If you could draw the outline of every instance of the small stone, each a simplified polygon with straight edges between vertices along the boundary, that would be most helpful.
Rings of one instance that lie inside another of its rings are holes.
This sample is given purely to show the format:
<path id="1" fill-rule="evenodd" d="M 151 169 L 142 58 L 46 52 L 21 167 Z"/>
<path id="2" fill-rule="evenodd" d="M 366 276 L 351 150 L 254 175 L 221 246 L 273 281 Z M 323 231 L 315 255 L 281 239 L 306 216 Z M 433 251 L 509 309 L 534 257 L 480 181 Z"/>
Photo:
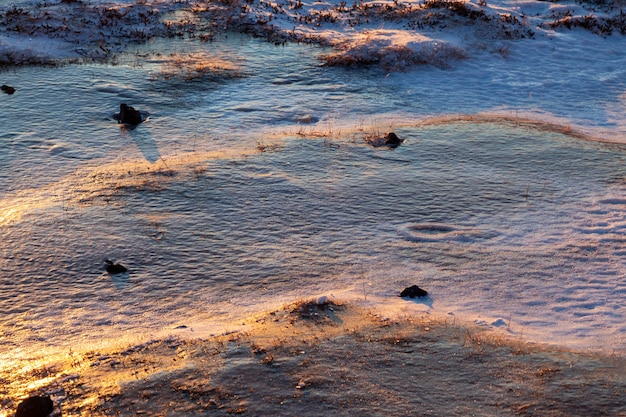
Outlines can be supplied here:
<path id="1" fill-rule="evenodd" d="M 404 140 L 399 138 L 394 132 L 391 132 L 386 135 L 385 140 L 385 144 L 391 148 L 395 148 L 399 146 L 400 144 L 404 142 Z"/>
<path id="2" fill-rule="evenodd" d="M 143 121 L 141 114 L 141 112 L 128 105 L 124 103 L 120 103 L 120 111 L 117 116 L 118 122 L 131 125 L 136 125 L 142 123 Z"/>
<path id="3" fill-rule="evenodd" d="M 317 304 L 318 305 L 324 305 L 328 303 L 328 297 L 324 295 L 318 298 L 316 302 Z"/>
<path id="4" fill-rule="evenodd" d="M 491 325 L 495 327 L 508 327 L 507 321 L 505 319 L 501 318 L 498 318 L 492 322 Z"/>
<path id="5" fill-rule="evenodd" d="M 122 265 L 118 263 L 114 263 L 108 259 L 105 259 L 104 262 L 106 265 L 106 269 L 107 273 L 114 275 L 116 274 L 120 274 L 124 273 L 128 271 L 127 268 Z"/>
<path id="6" fill-rule="evenodd" d="M 422 289 L 416 285 L 414 285 L 406 288 L 401 292 L 400 297 L 419 298 L 424 297 L 428 295 L 428 292 Z"/>
<path id="7" fill-rule="evenodd" d="M 14 417 L 45 417 L 52 413 L 53 409 L 53 402 L 49 396 L 32 396 L 22 401 L 18 406 Z"/>
<path id="8" fill-rule="evenodd" d="M 1 90 L 7 94 L 11 95 L 15 93 L 16 89 L 13 87 L 6 85 L 3 84 L 0 88 Z"/>

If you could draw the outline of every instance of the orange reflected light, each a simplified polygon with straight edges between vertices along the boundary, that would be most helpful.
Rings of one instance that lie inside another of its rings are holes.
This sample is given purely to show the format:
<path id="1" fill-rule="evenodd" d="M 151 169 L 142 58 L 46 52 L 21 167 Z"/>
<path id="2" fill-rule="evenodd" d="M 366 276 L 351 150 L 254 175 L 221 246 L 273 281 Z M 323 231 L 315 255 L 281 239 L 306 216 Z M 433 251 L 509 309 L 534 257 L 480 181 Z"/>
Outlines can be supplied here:
<path id="1" fill-rule="evenodd" d="M 241 77 L 241 72 L 238 64 L 232 62 L 222 58 L 210 55 L 206 53 L 200 53 L 182 54 L 174 53 L 167 56 L 162 59 L 158 73 L 154 75 L 157 78 L 169 79 L 178 77 L 187 80 L 192 80 L 202 78 L 209 76 L 223 76 L 231 78 Z"/>
<path id="2" fill-rule="evenodd" d="M 22 215 L 26 208 L 20 207 L 7 207 L 9 208 L 0 207 L 0 226 L 3 226 L 18 222 L 21 218 Z"/>

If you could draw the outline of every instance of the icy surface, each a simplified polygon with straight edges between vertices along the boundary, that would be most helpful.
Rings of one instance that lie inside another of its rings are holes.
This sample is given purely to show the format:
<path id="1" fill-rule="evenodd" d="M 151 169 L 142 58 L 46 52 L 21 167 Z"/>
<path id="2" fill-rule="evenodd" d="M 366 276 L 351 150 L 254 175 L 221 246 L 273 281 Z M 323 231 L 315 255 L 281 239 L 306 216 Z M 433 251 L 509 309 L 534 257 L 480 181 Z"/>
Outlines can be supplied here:
<path id="1" fill-rule="evenodd" d="M 374 307 L 454 315 L 532 340 L 620 352 L 626 350 L 626 197 L 626 40 L 620 32 L 620 10 L 576 3 L 502 1 L 430 8 L 420 3 L 403 3 L 251 2 L 233 9 L 221 4 L 170 2 L 3 2 L 0 17 L 0 61 L 10 69 L 0 73 L 0 83 L 16 87 L 15 95 L 0 94 L 0 214 L 1 356 L 6 360 L 47 354 L 47 350 L 142 339 L 170 332 L 198 335 L 217 331 L 227 323 L 293 299 L 312 296 L 343 297 Z M 148 121 L 134 128 L 119 126 L 113 117 L 122 101 L 150 114 Z M 373 148 L 366 143 L 392 130 L 406 140 L 398 149 Z M 413 303 L 396 297 L 401 289 L 415 283 L 428 290 L 430 298 Z M 113 276 L 103 272 L 104 257 L 125 264 L 130 273 Z M 591 15 L 610 26 L 573 26 L 572 19 Z M 262 40 L 225 32 L 224 28 L 257 34 Z"/>

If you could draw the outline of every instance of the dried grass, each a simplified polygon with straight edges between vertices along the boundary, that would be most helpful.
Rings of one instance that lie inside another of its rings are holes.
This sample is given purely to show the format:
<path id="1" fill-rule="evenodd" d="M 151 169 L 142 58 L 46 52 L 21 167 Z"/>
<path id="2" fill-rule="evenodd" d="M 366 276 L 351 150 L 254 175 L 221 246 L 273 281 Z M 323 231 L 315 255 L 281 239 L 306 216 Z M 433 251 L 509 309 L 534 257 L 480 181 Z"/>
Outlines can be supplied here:
<path id="1" fill-rule="evenodd" d="M 359 67 L 377 65 L 387 71 L 404 71 L 416 65 L 431 65 L 443 69 L 450 68 L 454 62 L 465 59 L 467 55 L 462 49 L 445 43 L 430 43 L 422 45 L 419 49 L 414 49 L 405 45 L 393 45 L 380 48 L 374 45 L 366 43 L 355 44 L 351 43 L 340 47 L 338 51 L 320 57 L 327 65 L 332 66 Z"/>
<path id="2" fill-rule="evenodd" d="M 580 16 L 574 16 L 569 10 L 554 16 L 554 20 L 543 24 L 543 28 L 558 29 L 565 28 L 569 30 L 579 28 L 584 29 L 601 36 L 609 36 L 616 32 L 622 35 L 626 35 L 626 14 L 622 13 L 609 17 L 600 17 L 592 14 Z"/>
<path id="3" fill-rule="evenodd" d="M 169 80 L 175 78 L 181 79 L 185 81 L 208 78 L 239 78 L 243 76 L 239 66 L 232 62 L 201 52 L 187 54 L 175 53 L 163 58 L 159 70 L 151 75 L 156 79 L 162 79 Z"/>
<path id="4" fill-rule="evenodd" d="M 301 320 L 306 320 L 318 324 L 335 324 L 336 320 L 336 313 L 346 308 L 344 305 L 328 300 L 323 300 L 323 302 L 316 300 L 310 300 L 308 301 L 302 301 L 289 305 L 287 308 L 290 313 L 289 316 L 290 323 L 294 323 Z"/>
<path id="5" fill-rule="evenodd" d="M 381 415 L 411 415 L 417 410 L 433 410 L 432 415 L 458 416 L 475 415 L 524 416 L 622 415 L 626 409 L 626 361 L 622 358 L 579 353 L 543 346 L 532 346 L 477 327 L 451 324 L 446 319 L 409 317 L 395 320 L 382 320 L 353 306 L 309 301 L 300 301 L 258 318 L 254 327 L 246 326 L 248 333 L 230 333 L 207 340 L 184 340 L 172 338 L 117 351 L 74 354 L 68 362 L 33 370 L 19 382 L 27 386 L 30 378 L 51 377 L 33 393 L 51 394 L 62 415 L 121 416 L 152 415 L 274 415 L 307 417 L 327 414 L 368 416 Z M 0 404 L 7 409 L 15 408 L 16 400 L 0 393 Z M 336 318 L 335 325 L 328 326 L 325 319 L 319 322 L 315 314 Z"/>

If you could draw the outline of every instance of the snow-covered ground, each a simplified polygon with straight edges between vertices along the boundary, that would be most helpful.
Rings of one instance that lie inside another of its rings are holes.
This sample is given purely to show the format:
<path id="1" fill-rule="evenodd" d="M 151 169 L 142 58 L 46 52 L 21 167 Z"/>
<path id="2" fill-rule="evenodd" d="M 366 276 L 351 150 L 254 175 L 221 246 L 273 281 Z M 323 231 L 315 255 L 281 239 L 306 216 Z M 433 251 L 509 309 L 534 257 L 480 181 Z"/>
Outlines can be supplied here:
<path id="1" fill-rule="evenodd" d="M 159 0 L 140 0 L 135 2 L 75 1 L 6 1 L 0 2 L 0 65 L 57 64 L 92 61 L 113 62 L 130 46 L 136 47 L 156 38 L 193 38 L 209 42 L 217 35 L 232 30 L 264 38 L 273 43 L 306 42 L 329 47 L 317 56 L 324 65 L 353 67 L 378 66 L 392 73 L 409 72 L 417 68 L 432 66 L 449 71 L 441 74 L 441 83 L 457 83 L 455 90 L 465 95 L 476 95 L 476 91 L 485 88 L 485 81 L 508 78 L 506 83 L 492 82 L 482 93 L 485 98 L 527 93 L 526 105 L 549 84 L 560 83 L 567 92 L 562 98 L 564 107 L 575 107 L 578 102 L 584 102 L 591 90 L 614 89 L 604 93 L 611 98 L 600 103 L 602 114 L 589 116 L 601 121 L 591 130 L 575 117 L 540 105 L 525 114 L 529 106 L 516 106 L 516 117 L 528 116 L 577 128 L 597 139 L 625 142 L 626 123 L 623 117 L 626 106 L 626 89 L 615 86 L 623 85 L 625 52 L 626 17 L 623 1 L 464 1 L 442 0 L 412 1 L 355 1 L 351 3 L 337 0 L 221 1 L 210 2 Z M 457 110 L 470 115 L 485 111 L 484 103 L 466 103 L 465 108 Z M 598 109 L 575 109 L 575 113 L 587 114 Z M 463 74 L 454 72 L 464 61 Z M 407 75 L 407 88 L 411 88 L 412 75 Z M 519 82 L 511 82 L 510 77 L 519 77 Z M 511 108 L 505 108 L 504 113 L 510 116 Z"/>
<path id="2" fill-rule="evenodd" d="M 208 44 L 219 35 L 232 30 L 261 37 L 274 44 L 294 42 L 317 44 L 324 48 L 311 49 L 322 67 L 375 68 L 387 74 L 371 82 L 378 88 L 400 92 L 397 103 L 387 95 L 382 103 L 369 104 L 378 96 L 359 98 L 365 110 L 350 108 L 334 109 L 331 104 L 305 106 L 287 94 L 289 84 L 302 84 L 303 75 L 284 72 L 281 79 L 264 80 L 269 93 L 248 103 L 249 96 L 216 89 L 211 100 L 225 104 L 217 108 L 206 106 L 217 115 L 206 130 L 221 138 L 258 133 L 306 132 L 353 129 L 366 120 L 384 120 L 377 127 L 414 128 L 425 122 L 506 120 L 592 140 L 626 143 L 626 7 L 623 1 L 476 1 L 377 2 L 305 1 L 150 1 L 124 2 L 84 1 L 17 2 L 0 0 L 0 65 L 8 69 L 28 65 L 70 65 L 88 62 L 114 63 L 129 51 L 146 61 L 155 57 L 149 42 L 156 38 L 189 38 Z M 614 190 L 623 190 L 624 177 L 618 172 L 607 190 L 585 185 L 583 202 L 570 201 L 570 208 L 580 203 L 582 208 L 568 229 L 568 220 L 549 215 L 551 230 L 534 230 L 535 225 L 543 225 L 544 215 L 508 219 L 513 228 L 503 250 L 489 248 L 492 258 L 477 257 L 477 264 L 497 277 L 510 275 L 509 266 L 492 265 L 504 254 L 512 265 L 539 280 L 543 263 L 528 265 L 515 253 L 520 230 L 526 232 L 528 257 L 532 262 L 546 253 L 567 254 L 552 266 L 551 276 L 569 280 L 568 272 L 577 278 L 564 287 L 558 279 L 540 288 L 507 287 L 505 282 L 476 288 L 461 307 L 451 302 L 448 308 L 496 327 L 504 327 L 520 318 L 506 315 L 506 305 L 496 304 L 499 316 L 478 317 L 487 291 L 512 301 L 518 288 L 531 292 L 529 304 L 516 304 L 517 310 L 530 309 L 528 328 L 517 333 L 551 342 L 549 332 L 558 327 L 566 335 L 568 325 L 577 332 L 568 342 L 581 347 L 601 345 L 601 340 L 587 341 L 587 336 L 598 338 L 610 333 L 609 348 L 624 351 L 623 308 L 615 301 L 624 291 L 625 254 L 622 250 L 626 201 Z M 151 128 L 159 135 L 136 140 L 151 165 L 168 158 L 161 136 L 194 136 L 199 131 L 179 133 L 176 113 L 173 118 L 161 97 L 153 102 L 157 113 Z M 474 229 L 456 224 L 443 224 L 452 232 L 435 234 L 434 226 L 419 222 L 406 224 L 400 233 L 406 241 L 442 244 L 474 234 Z M 239 67 L 227 60 L 203 64 L 204 55 L 185 55 L 183 50 L 167 62 L 161 77 L 173 77 L 194 67 L 198 71 L 223 71 L 238 76 Z M 60 144 L 48 137 L 51 156 L 84 155 L 94 139 L 86 137 L 80 141 L 68 133 Z M 577 263 L 577 270 L 561 273 L 559 262 L 572 256 L 578 262 L 585 256 L 584 247 L 603 247 L 609 241 L 610 255 L 600 255 L 589 264 Z M 280 101 L 279 109 L 298 107 L 297 112 L 286 112 L 296 123 L 275 127 L 288 116 L 277 117 L 276 123 L 246 123 L 253 118 L 270 121 L 274 101 Z M 545 311 L 560 317 L 585 308 L 598 313 L 587 326 L 588 315 L 574 323 L 558 322 Z M 124 97 L 125 89 L 106 79 L 92 89 L 105 91 L 112 102 Z M 59 180 L 55 187 L 78 188 L 86 185 L 74 178 Z M 416 272 L 412 265 L 394 272 L 409 280 Z M 544 289 L 559 300 L 552 310 L 546 306 Z M 323 86 L 338 96 L 349 82 Z M 448 272 L 425 269 L 418 276 L 448 276 Z M 195 108 L 185 114 L 188 127 L 195 122 Z M 314 85 L 302 93 L 309 100 L 315 100 Z M 370 295 L 367 300 L 389 305 L 389 300 Z M 596 291 L 597 300 L 587 303 L 584 293 Z M 234 127 L 230 130 L 218 121 L 230 117 Z M 468 270 L 450 275 L 461 283 Z M 99 147 L 120 146 L 111 139 Z M 28 153 L 35 156 L 41 147 L 32 146 Z M 588 271 L 592 274 L 587 285 L 581 283 Z M 19 190 L 30 198 L 37 190 Z M 1 94 L 0 109 L 10 100 Z M 33 128 L 32 141 L 36 143 L 37 129 Z M 368 77 L 368 72 L 354 71 L 359 76 Z M 411 307 L 419 310 L 428 307 L 420 304 Z M 129 132 L 118 142 L 129 141 Z M 376 273 L 388 272 L 387 264 Z M 76 314 L 76 322 L 88 316 Z M 228 191 L 237 197 L 239 188 Z M 133 91 L 133 98 L 146 97 Z M 487 174 L 478 166 L 479 177 Z"/>
<path id="3" fill-rule="evenodd" d="M 444 68 L 453 65 L 456 60 L 484 57 L 484 51 L 506 57 L 515 52 L 519 45 L 516 41 L 528 39 L 544 42 L 549 39 L 572 39 L 572 48 L 585 47 L 573 40 L 584 36 L 579 32 L 587 32 L 606 40 L 607 48 L 617 47 L 626 31 L 626 20 L 619 2 L 604 2 L 492 1 L 433 0 L 419 1 L 304 1 L 298 0 L 276 1 L 158 1 L 116 2 L 67 0 L 44 2 L 2 2 L 0 63 L 21 64 L 31 59 L 52 61 L 71 58 L 105 58 L 121 51 L 130 43 L 146 41 L 154 37 L 189 36 L 209 41 L 216 32 L 228 30 L 242 31 L 262 36 L 273 42 L 297 41 L 331 45 L 335 50 L 322 58 L 330 65 L 380 64 L 391 70 L 405 69 L 415 64 L 432 64 Z"/>

